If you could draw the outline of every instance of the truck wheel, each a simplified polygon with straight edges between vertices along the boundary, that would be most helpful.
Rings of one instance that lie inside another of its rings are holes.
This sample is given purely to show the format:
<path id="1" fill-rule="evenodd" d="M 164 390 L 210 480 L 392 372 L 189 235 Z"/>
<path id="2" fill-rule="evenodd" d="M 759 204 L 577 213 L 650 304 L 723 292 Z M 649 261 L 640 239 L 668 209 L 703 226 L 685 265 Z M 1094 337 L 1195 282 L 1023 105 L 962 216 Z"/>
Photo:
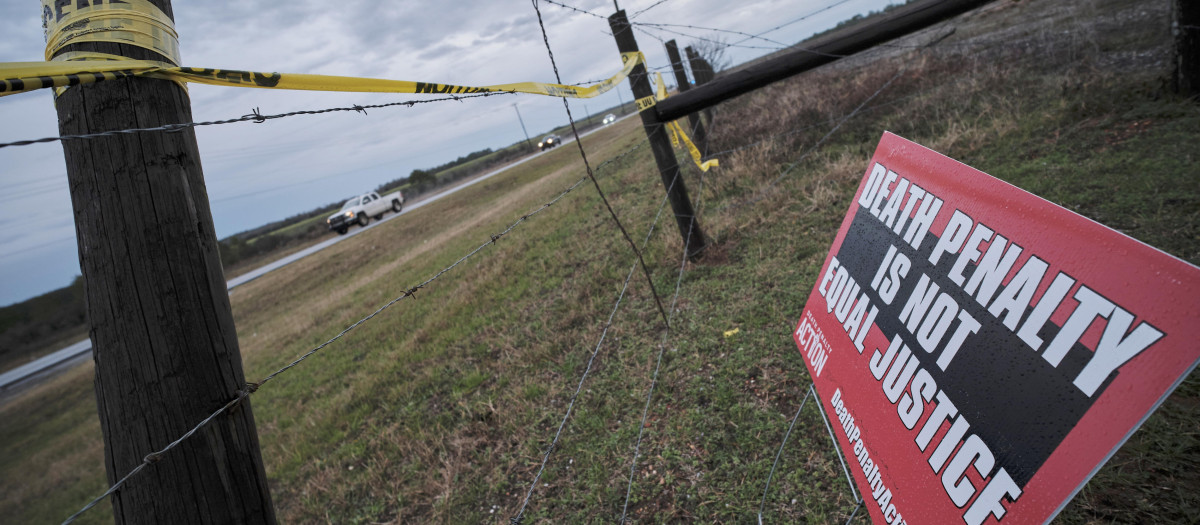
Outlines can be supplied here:
<path id="1" fill-rule="evenodd" d="M 347 227 L 341 227 L 336 229 L 336 232 L 340 235 L 345 235 L 348 231 Z"/>
<path id="2" fill-rule="evenodd" d="M 392 211 L 396 213 L 400 213 L 402 209 L 402 205 L 399 200 L 393 200 L 392 203 Z"/>
<path id="3" fill-rule="evenodd" d="M 361 227 L 365 227 L 370 223 L 370 218 L 364 213 L 360 213 L 357 218 L 358 218 L 358 223 Z"/>

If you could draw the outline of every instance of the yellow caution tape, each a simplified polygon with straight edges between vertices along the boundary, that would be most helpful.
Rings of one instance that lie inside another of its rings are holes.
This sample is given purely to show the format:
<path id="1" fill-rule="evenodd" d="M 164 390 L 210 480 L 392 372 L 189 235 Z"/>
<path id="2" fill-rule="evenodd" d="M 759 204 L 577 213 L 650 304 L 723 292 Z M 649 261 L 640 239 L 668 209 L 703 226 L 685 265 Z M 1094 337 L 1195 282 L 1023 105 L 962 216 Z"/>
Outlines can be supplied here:
<path id="1" fill-rule="evenodd" d="M 486 92 L 514 92 L 572 98 L 592 98 L 608 91 L 625 79 L 636 65 L 645 59 L 640 52 L 622 53 L 623 69 L 611 78 L 590 86 L 578 86 L 533 82 L 510 83 L 476 87 L 441 83 L 334 76 L 183 67 L 171 67 L 159 62 L 132 60 L 101 60 L 97 58 L 50 63 L 32 62 L 0 64 L 0 96 L 50 87 L 62 87 L 102 81 L 107 79 L 137 76 L 215 85 L 298 90 L 357 92 L 449 94 L 464 94 Z"/>
<path id="2" fill-rule="evenodd" d="M 46 55 L 48 63 L 25 62 L 0 64 L 0 96 L 50 87 L 60 88 L 132 76 L 137 76 L 216 85 L 297 90 L 396 93 L 462 94 L 486 92 L 516 92 L 560 97 L 591 98 L 607 92 L 624 80 L 637 64 L 644 62 L 644 56 L 639 52 L 621 54 L 623 68 L 617 75 L 590 86 L 579 86 L 533 82 L 524 82 L 476 87 L 452 84 L 320 75 L 271 73 L 223 69 L 179 67 L 178 37 L 168 16 L 146 0 L 42 0 L 43 18 L 47 40 Z M 111 42 L 133 45 L 157 52 L 165 57 L 169 63 L 128 59 L 95 53 L 58 53 L 68 45 L 81 42 Z"/>
<path id="3" fill-rule="evenodd" d="M 719 159 L 713 159 L 704 161 L 701 153 L 688 136 L 681 125 L 676 120 L 666 124 L 667 129 L 670 133 L 671 142 L 674 147 L 679 147 L 681 142 L 687 147 L 694 163 L 698 166 L 700 170 L 706 172 L 712 167 L 719 166 Z M 654 96 L 644 98 L 651 100 L 647 107 L 653 107 L 656 100 L 663 100 L 667 98 L 667 94 L 665 84 L 660 73 L 656 73 L 657 88 Z M 642 110 L 642 99 L 638 99 L 639 112 Z"/>
<path id="4" fill-rule="evenodd" d="M 108 42 L 132 45 L 156 52 L 168 59 L 173 66 L 179 63 L 178 37 L 170 17 L 146 0 L 80 0 L 75 2 L 59 0 L 42 0 L 42 16 L 46 40 L 45 58 L 52 61 L 66 45 L 84 42 Z"/>

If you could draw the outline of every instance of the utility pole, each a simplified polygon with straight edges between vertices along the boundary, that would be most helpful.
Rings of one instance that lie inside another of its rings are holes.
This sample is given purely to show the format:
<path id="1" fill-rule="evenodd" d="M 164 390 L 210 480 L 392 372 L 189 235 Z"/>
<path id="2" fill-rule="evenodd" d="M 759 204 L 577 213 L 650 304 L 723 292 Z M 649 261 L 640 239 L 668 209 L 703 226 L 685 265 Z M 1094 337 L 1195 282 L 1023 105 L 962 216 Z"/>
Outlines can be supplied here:
<path id="1" fill-rule="evenodd" d="M 194 132 L 187 127 L 177 132 L 148 132 L 62 142 L 68 173 L 95 365 L 95 390 L 105 449 L 105 468 L 110 485 L 147 460 L 152 463 L 110 496 L 117 523 L 275 523 L 275 519 L 249 399 L 241 393 L 247 389 Z M 174 82 L 134 77 L 69 87 L 55 102 L 62 136 L 192 122 L 188 94 Z M 169 60 L 155 52 L 131 45 L 100 42 L 74 43 L 60 50 L 101 52 L 136 59 Z M 219 408 L 241 399 L 177 447 L 157 458 L 147 456 L 178 439 Z M 174 17 L 170 0 L 150 0 L 169 17 Z"/>
<path id="2" fill-rule="evenodd" d="M 676 43 L 673 38 L 665 43 L 666 50 L 674 72 L 680 93 L 687 92 L 690 88 L 690 84 Z M 702 122 L 698 114 L 694 113 L 689 113 L 688 118 L 694 141 L 702 153 L 707 153 L 707 144 L 706 131 Z"/>
<path id="3" fill-rule="evenodd" d="M 665 129 L 665 123 L 660 121 L 655 111 L 648 110 L 640 112 L 644 128 L 647 134 L 651 148 L 686 248 L 687 258 L 692 259 L 698 258 L 706 247 L 706 241 L 694 211 L 673 150 Z M 633 32 L 624 11 L 619 10 L 608 19 L 619 50 L 622 54 L 639 51 Z M 647 74 L 647 70 L 644 64 L 637 64 L 628 76 L 635 100 L 654 96 Z"/>
<path id="4" fill-rule="evenodd" d="M 526 144 L 528 149 L 532 151 L 533 149 L 532 145 L 525 126 L 522 119 L 518 108 L 516 103 L 512 104 L 516 112 L 525 137 Z"/>
<path id="5" fill-rule="evenodd" d="M 623 97 L 620 90 L 618 86 L 615 90 L 618 95 L 620 104 L 618 108 L 618 113 L 622 115 L 624 114 L 624 106 Z"/>

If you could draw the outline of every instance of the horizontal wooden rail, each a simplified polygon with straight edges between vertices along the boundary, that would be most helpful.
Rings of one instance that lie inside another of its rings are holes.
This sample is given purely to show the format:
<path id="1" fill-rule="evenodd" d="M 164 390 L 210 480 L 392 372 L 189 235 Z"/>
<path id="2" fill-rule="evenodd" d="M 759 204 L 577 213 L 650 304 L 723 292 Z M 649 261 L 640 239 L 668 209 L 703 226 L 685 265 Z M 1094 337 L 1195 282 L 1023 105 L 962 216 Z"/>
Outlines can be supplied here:
<path id="1" fill-rule="evenodd" d="M 806 46 L 766 61 L 720 75 L 708 83 L 659 102 L 655 107 L 660 121 L 667 122 L 707 108 L 726 100 L 831 62 L 839 58 L 859 52 L 896 38 L 919 30 L 986 4 L 993 0 L 929 0 L 900 8 L 878 20 L 862 26 L 851 27 L 822 37 Z"/>

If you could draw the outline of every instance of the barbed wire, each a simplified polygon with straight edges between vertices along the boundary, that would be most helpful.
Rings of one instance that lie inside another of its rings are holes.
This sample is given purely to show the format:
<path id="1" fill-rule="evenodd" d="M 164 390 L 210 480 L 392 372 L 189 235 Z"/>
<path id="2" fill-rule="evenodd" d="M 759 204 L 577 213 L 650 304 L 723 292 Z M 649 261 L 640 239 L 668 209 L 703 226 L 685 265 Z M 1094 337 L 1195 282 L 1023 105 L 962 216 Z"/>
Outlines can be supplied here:
<path id="1" fill-rule="evenodd" d="M 563 104 L 582 159 L 588 175 L 591 179 L 596 190 L 613 220 L 627 242 L 639 259 L 649 287 L 664 323 L 669 323 L 659 295 L 654 285 L 653 280 L 640 250 L 630 237 L 594 176 L 578 133 L 567 99 L 562 97 Z M 555 74 L 556 82 L 561 83 L 561 77 L 557 67 L 544 25 L 538 4 L 538 0 L 530 0 L 536 13 L 545 46 Z"/>
<path id="2" fill-rule="evenodd" d="M 625 237 L 631 244 L 637 259 L 631 266 L 615 303 L 599 339 L 590 356 L 565 413 L 551 442 L 544 452 L 540 465 L 529 487 L 515 516 L 509 519 L 512 525 L 519 525 L 523 519 L 525 512 L 552 453 L 556 449 L 564 428 L 568 421 L 596 358 L 617 313 L 633 276 L 639 264 L 645 273 L 651 290 L 654 294 L 665 324 L 663 328 L 669 330 L 669 319 L 663 309 L 641 252 L 631 240 L 610 206 L 607 207 Z M 557 79 L 558 73 L 543 22 L 537 0 L 530 0 L 537 16 L 547 50 Z M 654 220 L 648 231 L 642 247 L 644 249 L 653 233 L 667 200 L 665 195 Z M 581 144 L 580 151 L 588 173 L 606 206 L 608 202 L 594 177 Z M 574 122 L 564 98 L 565 106 L 574 131 Z M 677 171 L 676 178 L 680 175 Z"/>
<path id="3" fill-rule="evenodd" d="M 603 19 L 607 20 L 607 17 L 593 12 L 552 0 L 543 0 L 545 2 L 575 11 L 579 13 Z"/>
<path id="4" fill-rule="evenodd" d="M 647 31 L 647 30 L 637 26 L 633 26 L 634 29 L 641 32 L 646 35 L 658 41 L 665 46 L 665 42 L 662 38 Z"/>
<path id="5" fill-rule="evenodd" d="M 460 101 L 472 98 L 477 98 L 516 93 L 515 91 L 501 91 L 464 95 L 455 95 L 430 99 L 420 99 L 381 104 L 365 105 L 358 105 L 317 110 L 302 110 L 279 114 L 263 115 L 258 108 L 253 108 L 252 113 L 236 118 L 223 120 L 169 124 L 155 127 L 134 128 L 76 135 L 68 135 L 4 143 L 0 143 L 1 148 L 59 141 L 92 139 L 119 135 L 152 132 L 178 132 L 188 128 L 194 128 L 203 126 L 222 125 L 251 121 L 261 123 L 271 120 L 302 115 L 314 115 L 327 113 L 352 111 L 367 114 L 365 110 L 402 106 L 412 107 L 419 104 L 448 101 Z"/>
<path id="6" fill-rule="evenodd" d="M 726 29 L 702 27 L 693 25 L 681 24 L 659 23 L 637 22 L 631 24 L 637 26 L 647 26 L 659 28 L 665 30 L 669 27 L 677 27 L 722 33 L 734 34 L 749 37 L 752 39 L 757 39 L 783 47 L 787 47 L 791 45 L 767 38 L 739 31 Z M 676 33 L 685 36 L 692 36 L 682 33 Z"/>
<path id="7" fill-rule="evenodd" d="M 639 24 L 635 27 L 644 33 L 664 43 L 664 39 L 647 31 L 650 29 L 685 37 L 718 45 L 718 47 L 727 48 L 733 47 L 734 48 L 777 51 L 788 48 L 788 44 L 781 44 L 772 47 L 766 46 L 731 44 L 720 40 L 698 36 L 654 25 Z"/>
<path id="8" fill-rule="evenodd" d="M 635 261 L 630 268 L 621 291 L 594 351 L 591 356 L 569 404 L 567 412 L 559 426 L 558 431 L 544 454 L 541 465 L 523 501 L 517 515 L 509 521 L 514 525 L 519 524 L 522 519 L 526 508 L 539 479 L 547 464 L 551 452 L 556 448 L 564 426 L 570 415 L 598 351 L 602 344 L 630 280 L 639 263 Z M 658 209 L 642 243 L 642 250 L 646 248 L 661 218 L 665 206 L 669 200 L 669 195 L 675 185 L 682 177 L 682 170 L 678 170 L 676 174 L 660 202 Z M 650 143 L 647 137 L 637 147 Z M 669 333 L 669 324 L 664 330 Z M 618 160 L 614 158 L 604 163 Z M 678 284 L 677 282 L 676 299 L 678 294 Z M 675 307 L 673 299 L 672 309 Z"/>
<path id="9" fill-rule="evenodd" d="M 121 487 L 130 479 L 151 464 L 161 460 L 165 454 L 176 447 L 221 414 L 240 403 L 277 376 L 288 371 L 338 340 L 359 326 L 367 322 L 405 298 L 415 297 L 416 292 L 426 287 L 448 272 L 460 265 L 514 230 L 520 225 L 557 203 L 589 179 L 589 175 L 584 175 L 554 198 L 519 218 L 498 234 L 492 234 L 487 241 L 419 284 L 407 289 L 401 294 L 365 317 L 360 319 L 329 339 L 257 382 L 247 382 L 243 389 L 237 391 L 234 398 L 215 411 L 179 438 L 162 448 L 145 456 L 142 462 L 123 477 L 102 494 L 91 501 L 80 510 L 63 521 L 64 525 L 71 523 Z M 617 156 L 609 159 L 597 166 L 597 170 L 632 154 L 647 144 L 649 139 L 644 139 Z"/>
<path id="10" fill-rule="evenodd" d="M 799 22 L 843 4 L 844 4 L 852 0 L 840 0 L 815 11 L 811 12 L 800 17 L 771 28 L 762 32 L 752 35 L 755 38 L 759 37 Z M 730 45 L 740 44 L 751 39 L 749 36 L 747 38 L 734 42 Z"/>
<path id="11" fill-rule="evenodd" d="M 635 18 L 648 11 L 664 3 L 669 0 L 659 0 L 659 1 L 641 10 L 636 12 L 627 19 L 631 21 Z"/>
<path id="12" fill-rule="evenodd" d="M 618 523 L 624 525 L 628 511 L 628 507 L 632 492 L 632 487 L 636 473 L 636 467 L 651 402 L 657 384 L 657 380 L 662 364 L 662 360 L 670 334 L 670 322 L 668 328 L 664 330 L 651 379 L 640 423 L 633 456 L 631 461 L 629 479 L 621 517 Z M 674 295 L 670 304 L 670 314 L 669 321 L 673 319 L 684 272 L 688 258 L 688 247 L 685 241 L 683 245 L 680 266 L 675 285 Z M 703 204 L 704 172 L 701 170 L 696 210 L 701 208 Z M 695 221 L 691 219 L 685 240 L 691 238 Z M 669 195 L 676 181 L 681 176 L 678 170 L 667 193 Z M 694 136 L 700 122 L 692 128 Z M 660 204 L 660 214 L 662 208 Z"/>

